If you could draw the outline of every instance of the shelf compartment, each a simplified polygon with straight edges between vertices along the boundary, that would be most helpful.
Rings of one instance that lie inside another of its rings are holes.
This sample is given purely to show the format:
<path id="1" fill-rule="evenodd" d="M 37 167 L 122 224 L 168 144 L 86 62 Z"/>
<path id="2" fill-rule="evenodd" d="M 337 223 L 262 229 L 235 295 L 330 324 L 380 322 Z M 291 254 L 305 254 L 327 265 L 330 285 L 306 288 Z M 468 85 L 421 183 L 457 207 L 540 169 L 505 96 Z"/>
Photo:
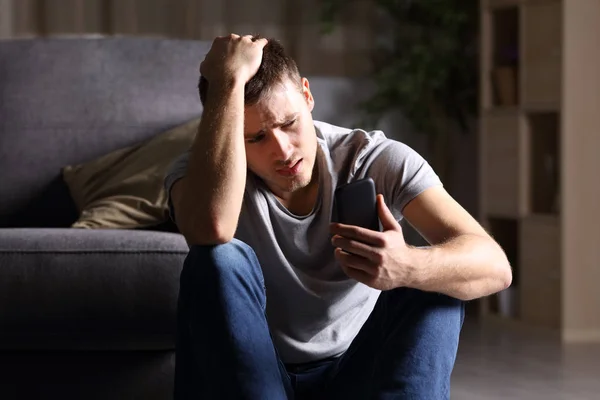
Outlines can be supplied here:
<path id="1" fill-rule="evenodd" d="M 510 107 L 519 104 L 519 7 L 509 7 L 495 8 L 490 10 L 491 18 L 491 39 L 492 49 L 491 58 L 490 83 L 492 97 L 491 102 L 493 107 Z"/>
<path id="2" fill-rule="evenodd" d="M 562 25 L 562 1 L 554 1 L 524 3 L 522 9 L 523 26 L 522 33 L 522 45 L 523 53 L 521 67 L 521 97 L 524 107 L 545 107 L 554 110 L 560 103 L 561 91 Z"/>
<path id="3" fill-rule="evenodd" d="M 520 317 L 524 322 L 554 328 L 559 328 L 561 324 L 561 306 L 562 302 L 560 261 L 561 259 L 559 218 L 546 216 L 531 216 L 520 220 L 519 247 L 520 285 Z"/>
<path id="4" fill-rule="evenodd" d="M 484 131 L 482 155 L 483 177 L 482 183 L 484 192 L 483 199 L 487 212 L 494 215 L 500 215 L 510 217 L 516 217 L 525 213 L 525 208 L 521 167 L 522 163 L 523 141 L 520 134 L 521 114 L 516 113 L 491 113 L 483 115 L 483 127 Z"/>
<path id="5" fill-rule="evenodd" d="M 535 214 L 558 214 L 560 210 L 560 169 L 559 131 L 560 121 L 559 114 L 555 112 L 547 112 L 545 113 L 530 113 L 526 116 L 529 147 L 529 171 L 528 181 L 529 212 Z"/>

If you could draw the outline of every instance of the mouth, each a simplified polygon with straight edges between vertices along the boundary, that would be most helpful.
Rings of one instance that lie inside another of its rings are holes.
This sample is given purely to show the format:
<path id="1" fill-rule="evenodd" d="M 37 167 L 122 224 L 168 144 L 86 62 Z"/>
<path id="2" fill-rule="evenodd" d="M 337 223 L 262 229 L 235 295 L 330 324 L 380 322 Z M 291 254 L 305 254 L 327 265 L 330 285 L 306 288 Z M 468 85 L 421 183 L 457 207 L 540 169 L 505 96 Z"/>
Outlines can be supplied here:
<path id="1" fill-rule="evenodd" d="M 297 175 L 300 171 L 303 161 L 303 159 L 301 159 L 287 167 L 285 167 L 277 170 L 277 171 L 280 175 L 288 177 Z"/>

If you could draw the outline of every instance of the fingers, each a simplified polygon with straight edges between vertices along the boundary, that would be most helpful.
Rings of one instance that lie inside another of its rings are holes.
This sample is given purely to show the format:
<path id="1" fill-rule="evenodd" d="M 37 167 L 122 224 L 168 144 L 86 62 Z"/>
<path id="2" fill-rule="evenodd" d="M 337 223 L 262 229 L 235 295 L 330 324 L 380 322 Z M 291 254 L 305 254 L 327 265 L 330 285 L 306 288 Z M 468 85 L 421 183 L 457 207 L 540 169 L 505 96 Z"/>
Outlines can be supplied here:
<path id="1" fill-rule="evenodd" d="M 226 36 L 219 36 L 214 39 L 212 47 L 217 47 L 222 46 L 227 44 L 227 43 L 235 45 L 241 43 L 262 49 L 268 43 L 268 39 L 262 38 L 254 39 L 257 37 L 254 35 L 243 35 L 243 36 L 236 34 L 232 33 Z"/>
<path id="2" fill-rule="evenodd" d="M 251 42 L 256 46 L 257 46 L 261 48 L 265 48 L 264 47 L 268 42 L 268 40 L 264 38 L 259 38 L 257 39 L 256 40 L 254 35 L 246 35 L 241 38 L 244 40 L 246 40 Z"/>
<path id="3" fill-rule="evenodd" d="M 365 258 L 375 263 L 377 263 L 381 258 L 380 254 L 377 252 L 377 248 L 355 240 L 349 239 L 345 237 L 337 235 L 334 235 L 331 239 L 332 245 L 345 251 Z"/>
<path id="4" fill-rule="evenodd" d="M 353 254 L 348 253 L 340 248 L 336 248 L 334 253 L 335 257 L 340 265 L 344 268 L 350 268 L 354 270 L 359 270 L 366 274 L 373 277 L 376 273 L 377 266 L 366 258 Z"/>
<path id="5" fill-rule="evenodd" d="M 221 40 L 233 39 L 237 39 L 241 36 L 233 33 L 230 33 L 230 34 L 222 36 L 219 36 L 215 37 L 214 41 Z"/>
<path id="6" fill-rule="evenodd" d="M 330 231 L 333 235 L 337 235 L 360 242 L 373 246 L 382 247 L 386 244 L 383 236 L 381 232 L 371 230 L 357 226 L 341 224 L 342 223 L 332 223 L 330 226 Z"/>
<path id="7" fill-rule="evenodd" d="M 259 44 L 266 45 L 269 41 L 265 38 L 263 38 L 253 39 L 257 36 L 248 34 L 246 35 L 240 35 L 232 33 L 228 34 L 230 35 L 222 36 L 217 36 L 214 40 L 214 41 L 221 40 L 244 40 L 253 42 Z"/>
<path id="8" fill-rule="evenodd" d="M 348 277 L 364 284 L 368 286 L 373 287 L 374 283 L 374 277 L 365 272 L 361 270 L 342 266 L 343 271 Z"/>
<path id="9" fill-rule="evenodd" d="M 372 286 L 376 276 L 374 269 L 369 267 L 361 262 L 360 257 L 346 253 L 340 249 L 336 249 L 335 256 L 343 272 L 349 277 L 357 281 L 365 284 L 369 286 Z"/>
<path id="10" fill-rule="evenodd" d="M 254 41 L 257 44 L 262 46 L 263 48 L 268 42 L 269 41 L 265 38 L 260 38 Z"/>

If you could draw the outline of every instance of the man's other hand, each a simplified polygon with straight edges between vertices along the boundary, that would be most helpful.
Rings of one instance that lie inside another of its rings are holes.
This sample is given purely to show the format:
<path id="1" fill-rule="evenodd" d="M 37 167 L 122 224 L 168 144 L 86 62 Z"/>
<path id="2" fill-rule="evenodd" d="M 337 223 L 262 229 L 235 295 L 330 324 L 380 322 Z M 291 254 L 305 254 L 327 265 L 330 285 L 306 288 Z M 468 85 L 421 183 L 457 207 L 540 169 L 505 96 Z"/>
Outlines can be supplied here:
<path id="1" fill-rule="evenodd" d="M 242 36 L 231 34 L 228 36 L 222 36 L 215 38 L 210 49 L 200 67 L 200 73 L 207 79 L 209 83 L 218 85 L 241 84 L 246 84 L 256 73 L 261 64 L 264 46 L 268 43 L 264 38 L 253 40 L 251 35 Z"/>

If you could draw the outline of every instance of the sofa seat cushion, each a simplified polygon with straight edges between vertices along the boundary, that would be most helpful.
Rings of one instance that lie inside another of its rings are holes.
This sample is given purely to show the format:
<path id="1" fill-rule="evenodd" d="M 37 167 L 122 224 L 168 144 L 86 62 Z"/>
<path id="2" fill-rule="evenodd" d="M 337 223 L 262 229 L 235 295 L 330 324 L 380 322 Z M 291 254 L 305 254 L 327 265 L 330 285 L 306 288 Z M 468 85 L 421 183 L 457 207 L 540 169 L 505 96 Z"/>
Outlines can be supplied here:
<path id="1" fill-rule="evenodd" d="M 15 228 L 0 230 L 0 350 L 165 350 L 174 348 L 176 309 L 180 272 L 189 249 L 182 235 L 174 233 L 128 230 L 36 229 Z"/>

